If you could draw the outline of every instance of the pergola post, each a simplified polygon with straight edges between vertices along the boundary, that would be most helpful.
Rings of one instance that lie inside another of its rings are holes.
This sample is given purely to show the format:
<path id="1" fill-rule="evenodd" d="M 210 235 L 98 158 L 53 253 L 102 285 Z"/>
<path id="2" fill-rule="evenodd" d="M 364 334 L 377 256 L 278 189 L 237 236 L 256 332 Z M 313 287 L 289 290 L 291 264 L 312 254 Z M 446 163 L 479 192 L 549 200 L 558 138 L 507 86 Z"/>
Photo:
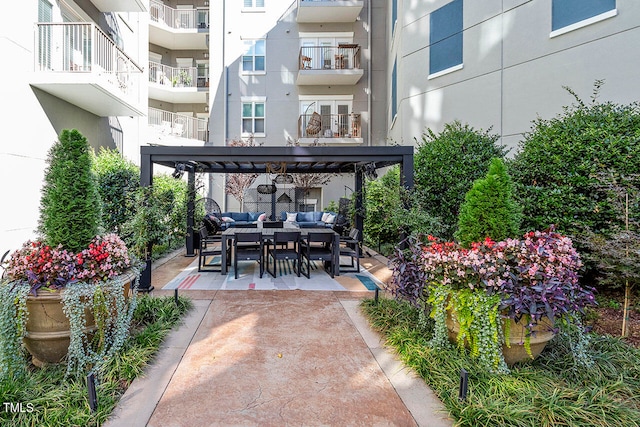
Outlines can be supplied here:
<path id="1" fill-rule="evenodd" d="M 364 219 L 363 216 L 363 203 L 364 197 L 363 190 L 364 176 L 364 172 L 363 168 L 356 168 L 355 175 L 355 228 L 359 230 L 358 238 L 361 244 L 363 240 Z"/>
<path id="2" fill-rule="evenodd" d="M 195 171 L 193 167 L 188 169 L 188 184 L 187 207 L 187 224 L 186 247 L 186 257 L 195 257 L 194 221 L 195 205 Z"/>
<path id="3" fill-rule="evenodd" d="M 154 289 L 151 285 L 151 270 L 152 266 L 151 255 L 153 246 L 152 242 L 148 242 L 146 250 L 146 259 L 144 260 L 145 266 L 141 275 L 138 290 L 144 292 L 149 292 Z M 150 187 L 153 183 L 153 164 L 151 160 L 151 155 L 143 153 L 141 153 L 140 180 L 140 187 Z"/>

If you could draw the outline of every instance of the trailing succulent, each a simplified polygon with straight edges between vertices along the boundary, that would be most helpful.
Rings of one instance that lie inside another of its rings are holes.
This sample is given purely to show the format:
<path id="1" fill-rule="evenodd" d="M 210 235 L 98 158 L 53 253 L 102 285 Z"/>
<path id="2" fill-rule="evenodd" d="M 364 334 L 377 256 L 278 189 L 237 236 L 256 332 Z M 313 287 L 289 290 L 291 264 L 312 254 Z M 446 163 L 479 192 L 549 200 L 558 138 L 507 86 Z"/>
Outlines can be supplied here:
<path id="1" fill-rule="evenodd" d="M 67 376 L 79 376 L 89 371 L 99 373 L 107 359 L 120 349 L 128 336 L 130 324 L 137 301 L 135 288 L 128 298 L 125 298 L 125 276 L 116 276 L 105 280 L 94 283 L 81 282 L 65 287 L 61 292 L 63 311 L 69 320 L 70 328 L 70 341 L 67 359 Z M 27 335 L 26 324 L 28 319 L 27 302 L 32 286 L 26 281 L 14 281 L 0 284 L 0 378 L 20 375 L 26 367 L 22 339 Z M 86 332 L 86 311 L 92 311 L 98 328 L 92 338 Z M 134 267 L 131 271 L 132 277 L 139 278 L 139 270 Z"/>

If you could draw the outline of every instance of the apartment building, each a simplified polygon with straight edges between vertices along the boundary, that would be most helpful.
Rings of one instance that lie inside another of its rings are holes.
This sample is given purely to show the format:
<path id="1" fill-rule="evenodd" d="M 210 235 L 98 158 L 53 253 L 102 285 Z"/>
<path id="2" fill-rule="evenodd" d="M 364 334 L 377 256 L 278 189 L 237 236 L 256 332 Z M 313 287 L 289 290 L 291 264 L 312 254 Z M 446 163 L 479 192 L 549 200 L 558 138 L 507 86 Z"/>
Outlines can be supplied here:
<path id="1" fill-rule="evenodd" d="M 106 147 L 119 149 L 123 154 L 135 161 L 139 158 L 140 141 L 144 140 L 147 127 L 147 87 L 144 77 L 146 73 L 148 10 L 143 0 L 25 0 L 8 5 L 0 17 L 0 50 L 3 56 L 0 71 L 0 94 L 4 105 L 0 119 L 2 138 L 0 153 L 0 180 L 3 207 L 0 214 L 0 257 L 5 251 L 16 249 L 26 240 L 34 237 L 38 221 L 40 195 L 48 151 L 63 129 L 75 128 L 85 135 L 93 148 Z"/>
<path id="2" fill-rule="evenodd" d="M 209 1 L 201 0 L 189 2 L 150 0 L 149 7 L 147 83 L 148 83 L 148 137 L 147 142 L 152 144 L 197 146 L 205 144 L 208 140 L 208 127 L 209 59 L 210 49 L 217 52 L 217 48 L 209 47 Z"/>
<path id="3" fill-rule="evenodd" d="M 576 101 L 562 86 L 572 88 L 585 102 L 589 102 L 595 80 L 605 80 L 599 99 L 625 104 L 640 100 L 640 81 L 637 77 L 640 66 L 640 56 L 634 47 L 640 44 L 640 2 L 632 0 L 486 0 L 481 2 L 466 0 L 444 0 L 424 1 L 390 0 L 388 18 L 392 29 L 388 34 L 389 57 L 386 66 L 389 92 L 386 115 L 389 121 L 389 140 L 411 145 L 415 137 L 419 138 L 425 128 L 441 131 L 446 123 L 456 120 L 497 133 L 506 146 L 515 147 L 536 117 L 551 118 L 562 111 L 562 107 Z"/>
<path id="4" fill-rule="evenodd" d="M 256 144 L 270 146 L 318 144 L 339 147 L 359 145 L 384 145 L 386 138 L 386 117 L 384 105 L 386 101 L 386 25 L 384 16 L 388 8 L 384 0 L 251 0 L 233 1 L 223 0 L 210 3 L 210 58 L 209 105 L 211 114 L 209 125 L 209 144 L 222 145 L 231 140 L 253 137 Z M 330 202 L 352 193 L 353 177 L 333 177 L 329 186 L 308 189 L 302 210 L 321 210 Z M 235 199 L 223 196 L 224 177 L 212 177 L 211 186 L 213 196 L 231 209 L 236 203 Z M 257 184 L 268 184 L 269 176 L 258 178 Z"/>

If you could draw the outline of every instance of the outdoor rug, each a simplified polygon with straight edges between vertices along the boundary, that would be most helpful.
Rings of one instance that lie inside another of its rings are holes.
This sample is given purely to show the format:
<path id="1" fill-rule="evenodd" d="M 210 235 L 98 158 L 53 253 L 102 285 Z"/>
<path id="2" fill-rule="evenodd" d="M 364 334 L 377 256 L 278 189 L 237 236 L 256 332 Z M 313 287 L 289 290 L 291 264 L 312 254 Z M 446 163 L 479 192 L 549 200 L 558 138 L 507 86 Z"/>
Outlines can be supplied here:
<path id="1" fill-rule="evenodd" d="M 296 290 L 323 291 L 362 291 L 375 289 L 375 285 L 382 285 L 375 277 L 363 269 L 358 273 L 342 273 L 333 279 L 324 269 L 321 262 L 311 262 L 311 269 L 310 280 L 303 275 L 298 277 L 293 267 L 293 263 L 288 260 L 279 260 L 277 274 L 275 278 L 265 270 L 262 278 L 260 278 L 258 262 L 252 261 L 242 261 L 238 263 L 238 279 L 235 279 L 235 271 L 231 265 L 225 277 L 218 272 L 198 271 L 198 260 L 196 259 L 186 269 L 162 288 L 166 290 L 176 289 L 183 290 Z M 219 257 L 207 259 L 210 263 L 219 265 Z"/>

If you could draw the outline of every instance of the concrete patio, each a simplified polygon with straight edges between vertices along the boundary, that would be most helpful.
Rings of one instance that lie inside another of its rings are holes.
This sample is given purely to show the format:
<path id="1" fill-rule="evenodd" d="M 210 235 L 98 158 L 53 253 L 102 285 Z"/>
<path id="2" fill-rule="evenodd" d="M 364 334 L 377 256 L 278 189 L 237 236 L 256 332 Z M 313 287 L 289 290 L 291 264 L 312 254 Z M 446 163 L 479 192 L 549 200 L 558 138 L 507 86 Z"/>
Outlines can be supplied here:
<path id="1" fill-rule="evenodd" d="M 136 379 L 127 392 L 105 426 L 279 426 L 283 425 L 380 426 L 453 426 L 442 404 L 421 379 L 406 369 L 371 330 L 358 308 L 361 298 L 372 297 L 374 292 L 351 287 L 349 291 L 253 290 L 201 290 L 179 291 L 194 300 L 194 307 L 181 327 L 172 333 L 142 378 Z M 179 254 L 154 270 L 154 295 L 173 295 L 173 291 L 160 289 L 194 261 Z M 388 280 L 389 271 L 378 256 L 362 259 L 366 270 L 382 281 Z"/>

